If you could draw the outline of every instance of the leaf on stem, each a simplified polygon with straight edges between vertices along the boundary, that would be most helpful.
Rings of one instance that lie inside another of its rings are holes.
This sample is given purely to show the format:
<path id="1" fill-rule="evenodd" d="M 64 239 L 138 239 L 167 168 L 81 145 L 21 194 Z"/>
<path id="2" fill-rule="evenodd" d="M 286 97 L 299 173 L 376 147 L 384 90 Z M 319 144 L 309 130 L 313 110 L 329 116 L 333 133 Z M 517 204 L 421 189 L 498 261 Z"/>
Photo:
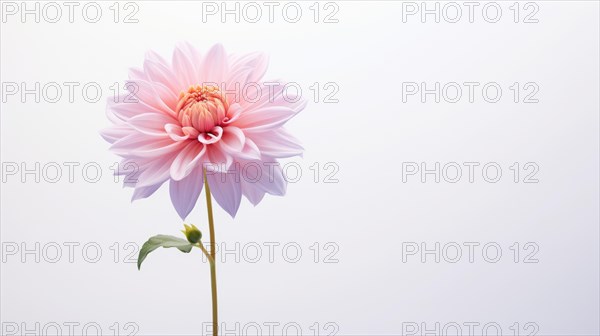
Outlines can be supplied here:
<path id="1" fill-rule="evenodd" d="M 166 235 L 157 235 L 152 237 L 146 242 L 145 242 L 140 250 L 137 265 L 139 270 L 142 263 L 145 259 L 149 253 L 155 250 L 160 247 L 169 248 L 174 247 L 185 253 L 189 253 L 193 249 L 193 244 L 184 239 L 172 236 Z"/>

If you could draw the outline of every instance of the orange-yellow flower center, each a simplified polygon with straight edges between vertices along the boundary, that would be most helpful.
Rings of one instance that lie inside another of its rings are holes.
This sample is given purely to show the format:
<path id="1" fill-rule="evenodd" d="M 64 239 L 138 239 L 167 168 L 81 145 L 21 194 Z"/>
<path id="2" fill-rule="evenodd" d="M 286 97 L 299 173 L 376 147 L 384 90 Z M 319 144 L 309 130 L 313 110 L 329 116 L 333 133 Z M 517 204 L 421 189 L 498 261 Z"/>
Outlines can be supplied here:
<path id="1" fill-rule="evenodd" d="M 215 126 L 219 126 L 226 117 L 229 105 L 225 96 L 217 86 L 198 86 L 191 86 L 187 91 L 181 93 L 178 102 L 176 112 L 182 127 L 194 127 L 199 133 L 206 133 L 211 131 Z"/>

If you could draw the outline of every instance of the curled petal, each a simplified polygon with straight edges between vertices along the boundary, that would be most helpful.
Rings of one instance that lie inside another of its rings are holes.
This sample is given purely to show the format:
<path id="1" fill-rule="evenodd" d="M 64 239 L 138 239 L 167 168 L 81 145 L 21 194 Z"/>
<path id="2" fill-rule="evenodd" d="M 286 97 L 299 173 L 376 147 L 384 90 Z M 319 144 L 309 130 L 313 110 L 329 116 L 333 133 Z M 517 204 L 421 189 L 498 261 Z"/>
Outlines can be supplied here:
<path id="1" fill-rule="evenodd" d="M 206 147 L 202 144 L 194 141 L 192 141 L 179 153 L 173 162 L 170 168 L 170 173 L 172 180 L 179 181 L 189 175 L 192 170 L 198 166 L 198 163 L 206 151 Z"/>
<path id="2" fill-rule="evenodd" d="M 223 146 L 230 154 L 235 155 L 243 150 L 245 143 L 245 137 L 244 132 L 240 129 L 234 126 L 230 126 L 223 129 L 223 133 L 220 142 Z"/>
<path id="3" fill-rule="evenodd" d="M 174 124 L 166 124 L 164 127 L 167 134 L 175 141 L 183 141 L 188 139 L 189 138 L 189 134 L 185 134 L 183 131 L 181 126 Z"/>
<path id="4" fill-rule="evenodd" d="M 227 112 L 227 117 L 223 120 L 223 124 L 226 125 L 232 124 L 234 122 L 239 118 L 242 112 L 242 108 L 240 104 L 236 103 L 235 103 L 231 105 L 230 106 Z"/>
<path id="5" fill-rule="evenodd" d="M 198 137 L 200 133 L 194 128 L 193 127 L 185 126 L 187 127 L 182 127 L 182 130 L 184 134 L 189 136 L 190 138 L 194 139 Z"/>
<path id="6" fill-rule="evenodd" d="M 221 139 L 223 134 L 223 130 L 224 129 L 219 126 L 217 126 L 213 128 L 211 132 L 206 133 L 202 133 L 198 135 L 198 141 L 204 144 L 213 144 L 217 142 Z"/>

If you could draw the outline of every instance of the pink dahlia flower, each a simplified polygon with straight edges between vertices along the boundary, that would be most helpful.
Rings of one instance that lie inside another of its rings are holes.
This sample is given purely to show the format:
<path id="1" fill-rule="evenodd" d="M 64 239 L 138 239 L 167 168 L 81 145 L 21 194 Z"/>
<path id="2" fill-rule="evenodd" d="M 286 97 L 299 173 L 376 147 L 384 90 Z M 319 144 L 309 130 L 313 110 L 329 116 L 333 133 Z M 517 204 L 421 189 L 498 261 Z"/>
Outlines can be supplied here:
<path id="1" fill-rule="evenodd" d="M 268 61 L 264 54 L 227 55 L 222 45 L 215 45 L 203 56 L 190 44 L 181 44 L 174 50 L 171 63 L 152 51 L 147 54 L 142 69 L 131 69 L 126 86 L 130 92 L 108 102 L 107 115 L 113 125 L 100 133 L 111 145 L 112 151 L 123 158 L 121 166 L 134 164 L 138 170 L 135 183 L 125 181 L 125 185 L 136 188 L 131 201 L 148 197 L 168 181 L 172 203 L 183 220 L 193 209 L 202 190 L 205 174 L 213 196 L 220 206 L 234 217 L 240 205 L 242 194 L 255 206 L 266 194 L 285 195 L 287 183 L 276 159 L 302 155 L 302 147 L 282 126 L 305 107 L 306 101 L 300 97 L 285 92 L 285 82 L 263 80 Z"/>

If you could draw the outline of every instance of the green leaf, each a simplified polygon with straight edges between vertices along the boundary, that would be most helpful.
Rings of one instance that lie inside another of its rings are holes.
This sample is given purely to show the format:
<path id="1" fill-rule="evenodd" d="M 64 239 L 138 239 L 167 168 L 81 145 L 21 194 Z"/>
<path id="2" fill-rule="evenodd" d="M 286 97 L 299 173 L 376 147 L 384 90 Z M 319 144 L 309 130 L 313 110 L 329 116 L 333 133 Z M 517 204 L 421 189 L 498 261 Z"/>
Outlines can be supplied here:
<path id="1" fill-rule="evenodd" d="M 193 249 L 193 244 L 189 243 L 187 240 L 172 236 L 166 235 L 157 235 L 152 237 L 146 242 L 145 242 L 140 250 L 137 265 L 139 270 L 142 263 L 150 252 L 151 252 L 162 246 L 162 247 L 166 248 L 170 248 L 174 247 L 185 253 L 189 253 Z"/>

